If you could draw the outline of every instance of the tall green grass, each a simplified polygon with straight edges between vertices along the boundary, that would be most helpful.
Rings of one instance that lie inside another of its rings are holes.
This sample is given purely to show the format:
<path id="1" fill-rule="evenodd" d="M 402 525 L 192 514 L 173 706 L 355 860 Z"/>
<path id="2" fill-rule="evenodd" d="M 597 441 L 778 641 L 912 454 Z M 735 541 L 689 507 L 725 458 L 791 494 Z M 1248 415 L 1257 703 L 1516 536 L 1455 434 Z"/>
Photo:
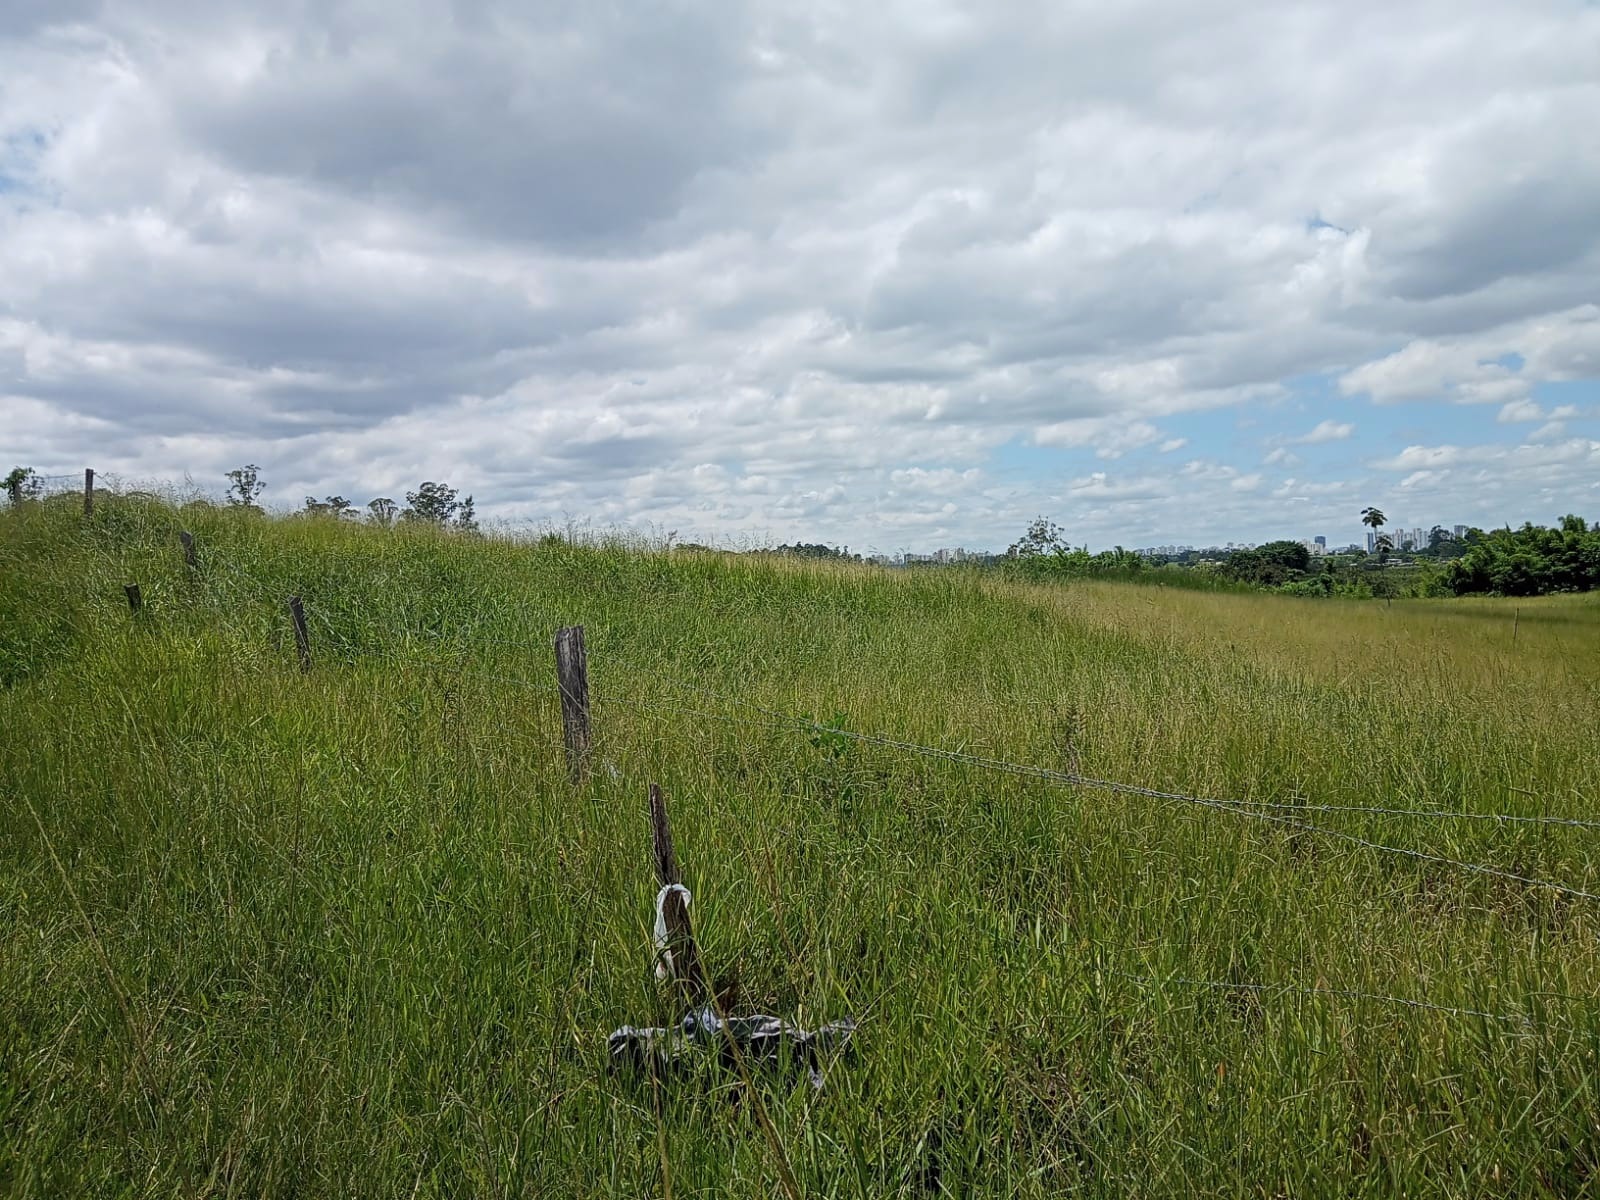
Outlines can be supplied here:
<path id="1" fill-rule="evenodd" d="M 0 516 L 0 1193 L 19 1196 L 784 1196 L 996 1195 L 1576 1195 L 1600 1187 L 1598 903 L 1192 805 L 1061 787 L 771 723 L 761 710 L 801 713 L 890 737 L 1207 797 L 1600 817 L 1600 612 L 1593 600 L 1343 603 L 1099 583 L 1029 588 L 962 572 L 894 572 L 608 545 L 465 538 L 105 496 L 87 523 L 67 497 Z M 862 1021 L 854 1055 L 830 1068 L 825 1088 L 764 1077 L 755 1096 L 713 1066 L 665 1086 L 610 1073 L 604 1036 L 619 1024 L 665 1024 L 679 1016 L 650 973 L 652 901 L 644 786 L 667 789 L 704 957 L 732 1004 L 812 1023 L 852 1013 Z M 1362 814 L 1317 814 L 1317 823 L 1372 841 L 1600 891 L 1594 831 Z M 590 783 L 567 783 L 549 639 L 570 622 L 587 626 L 597 742 Z M 300 675 L 282 601 L 305 597 L 316 666 Z M 185 569 L 177 529 L 197 534 L 201 569 Z M 134 618 L 121 591 L 140 582 L 147 608 Z M 1380 997 L 1416 1000 L 1493 1017 L 1400 1006 Z"/>

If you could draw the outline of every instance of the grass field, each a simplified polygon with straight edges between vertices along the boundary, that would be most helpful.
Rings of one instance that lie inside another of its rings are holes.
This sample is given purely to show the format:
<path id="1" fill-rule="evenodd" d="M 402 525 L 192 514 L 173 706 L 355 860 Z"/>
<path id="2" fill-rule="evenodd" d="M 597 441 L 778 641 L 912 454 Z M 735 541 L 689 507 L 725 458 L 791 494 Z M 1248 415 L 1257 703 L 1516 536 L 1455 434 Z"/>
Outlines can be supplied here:
<path id="1" fill-rule="evenodd" d="M 106 496 L 89 522 L 69 496 L 0 515 L 0 1193 L 9 1196 L 1451 1196 L 1593 1194 L 1600 1186 L 1600 900 L 1464 869 L 1443 858 L 1600 892 L 1600 829 L 1323 811 L 1303 819 L 1418 858 L 1227 810 L 1046 782 L 773 723 L 751 704 L 917 743 L 1208 798 L 1600 819 L 1600 605 L 1593 596 L 1511 601 L 1334 602 L 1107 584 L 1029 588 L 954 570 L 914 572 L 393 531 Z M 651 780 L 667 789 L 705 961 L 743 1010 L 861 1022 L 853 1056 L 830 1067 L 824 1088 L 764 1077 L 752 1088 L 713 1067 L 658 1087 L 608 1071 L 606 1033 L 679 1016 L 651 974 L 652 880 L 644 789 Z M 550 639 L 568 623 L 586 625 L 597 737 L 592 782 L 571 787 L 562 754 Z M 305 597 L 316 666 L 300 674 L 282 601 Z M 185 570 L 177 529 L 197 534 L 201 568 Z M 146 611 L 132 617 L 121 588 L 140 583 Z"/>

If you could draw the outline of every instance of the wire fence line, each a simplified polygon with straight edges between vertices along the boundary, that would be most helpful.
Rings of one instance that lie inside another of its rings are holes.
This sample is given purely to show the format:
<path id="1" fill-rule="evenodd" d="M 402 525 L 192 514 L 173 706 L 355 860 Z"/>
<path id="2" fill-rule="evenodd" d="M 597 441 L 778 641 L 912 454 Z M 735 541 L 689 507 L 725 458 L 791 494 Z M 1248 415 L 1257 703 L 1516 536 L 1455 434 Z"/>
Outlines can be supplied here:
<path id="1" fill-rule="evenodd" d="M 1174 984 L 1205 989 L 1279 996 L 1291 994 L 1383 1003 L 1397 1007 L 1455 1017 L 1470 1018 L 1529 1028 L 1535 1023 L 1527 1014 L 1497 1012 L 1351 988 L 1280 983 L 1237 982 L 1176 975 L 1143 975 L 1118 969 L 1108 973 L 1144 984 L 1162 986 Z M 619 705 L 664 718 L 682 715 L 712 719 L 740 726 L 782 730 L 786 725 L 803 730 L 850 735 L 851 731 L 784 714 L 769 713 L 768 720 L 755 721 L 673 703 L 637 699 L 600 691 L 591 691 L 591 701 L 601 705 Z M 545 695 L 560 695 L 559 685 L 472 671 L 469 678 L 508 685 Z M 951 753 L 931 747 L 862 735 L 865 739 L 886 744 L 898 749 L 914 748 L 944 759 Z M 1003 764 L 1031 775 L 1038 772 L 1055 783 L 1066 773 L 1027 768 L 1020 764 Z M 961 760 L 992 767 L 1000 761 L 961 755 Z M 1477 864 L 1441 858 L 1440 860 L 1473 869 Z M 1163 798 L 1179 798 L 1177 793 L 1157 793 Z M 1206 803 L 1194 797 L 1180 798 Z M 786 716 L 785 722 L 770 718 Z"/>
<path id="2" fill-rule="evenodd" d="M 1050 782 L 1154 799 L 1210 807 L 1333 837 L 1378 850 L 1446 863 L 1459 861 L 1421 852 L 1386 846 L 1301 819 L 1309 814 L 1336 814 L 1395 817 L 1414 820 L 1492 822 L 1498 825 L 1600 829 L 1600 820 L 1564 816 L 1471 812 L 1436 808 L 1424 809 L 1369 805 L 1318 804 L 1254 799 L 1214 799 L 997 759 L 865 733 L 787 713 L 676 678 L 636 660 L 616 658 L 625 667 L 653 677 L 669 687 L 706 696 L 765 715 L 770 723 L 791 725 L 813 733 L 831 734 L 862 742 Z M 440 644 L 450 641 L 469 651 L 475 643 L 530 650 L 548 650 L 545 642 L 489 637 L 472 632 L 470 640 L 450 639 L 427 630 L 408 631 L 422 641 Z M 267 604 L 280 605 L 286 600 L 232 563 L 216 563 L 240 590 Z M 1600 895 L 1483 866 L 1479 870 L 1533 886 L 1553 888 L 1586 898 L 1600 899 Z M 545 688 L 525 680 L 498 680 L 524 688 Z M 728 721 L 727 714 L 701 711 L 696 715 Z M 622 697 L 597 693 L 595 698 L 628 704 Z"/>
<path id="3" fill-rule="evenodd" d="M 815 735 L 834 736 L 961 765 L 1062 785 L 1081 787 L 1179 804 L 1187 804 L 1343 842 L 1377 852 L 1445 866 L 1471 874 L 1499 879 L 1577 899 L 1600 900 L 1600 894 L 1562 883 L 1428 851 L 1396 846 L 1241 803 L 1134 785 L 865 733 L 740 700 L 675 680 L 677 685 L 759 711 L 760 719 L 618 696 L 601 690 L 591 691 L 591 702 L 616 703 L 635 708 L 651 708 L 738 725 L 775 729 L 789 728 Z M 534 684 L 529 681 L 474 673 L 476 677 L 517 686 L 560 691 L 553 685 Z M 1559 823 L 1587 829 L 1598 823 L 1562 818 Z M 1415 816 L 1415 810 L 1396 810 L 1400 815 Z M 1274 809 L 1294 809 L 1294 805 L 1278 804 Z"/>

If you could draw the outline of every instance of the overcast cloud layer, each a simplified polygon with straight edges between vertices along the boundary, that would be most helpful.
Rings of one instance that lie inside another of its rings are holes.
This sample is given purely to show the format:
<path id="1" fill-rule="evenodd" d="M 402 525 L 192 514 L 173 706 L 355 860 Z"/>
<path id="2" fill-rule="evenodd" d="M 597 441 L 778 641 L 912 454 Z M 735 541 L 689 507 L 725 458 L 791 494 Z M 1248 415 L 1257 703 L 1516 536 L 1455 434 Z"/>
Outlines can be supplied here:
<path id="1" fill-rule="evenodd" d="M 256 461 L 278 505 L 335 491 L 360 502 L 440 478 L 474 492 L 488 517 L 655 525 L 694 539 L 833 540 L 858 550 L 1005 545 L 1040 511 L 1092 546 L 1310 535 L 1353 541 L 1363 503 L 1405 525 L 1600 516 L 1600 15 L 1596 5 L 1468 0 L 1257 6 L 1209 3 L 546 5 L 470 0 L 323 2 L 11 0 L 0 6 L 0 454 L 49 472 L 82 469 L 221 485 L 225 469 Z"/>

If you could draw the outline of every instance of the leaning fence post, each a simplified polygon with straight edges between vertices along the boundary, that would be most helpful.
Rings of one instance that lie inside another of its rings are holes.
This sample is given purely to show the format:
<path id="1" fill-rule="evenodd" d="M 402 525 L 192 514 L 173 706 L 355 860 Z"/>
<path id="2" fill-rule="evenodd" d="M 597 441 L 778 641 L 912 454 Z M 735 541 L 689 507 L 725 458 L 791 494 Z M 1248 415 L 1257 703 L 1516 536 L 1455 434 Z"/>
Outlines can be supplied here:
<path id="1" fill-rule="evenodd" d="M 311 657 L 307 625 L 301 598 L 297 595 L 291 595 L 288 599 L 288 607 L 292 620 L 297 651 L 302 672 L 309 672 L 311 668 Z"/>
<path id="2" fill-rule="evenodd" d="M 652 782 L 648 788 L 654 862 L 660 891 L 658 895 L 658 950 L 664 978 L 678 981 L 693 1000 L 704 1000 L 710 992 L 698 955 L 688 911 L 688 893 L 682 884 L 681 872 L 676 857 L 664 798 L 659 786 Z"/>
<path id="3" fill-rule="evenodd" d="M 84 502 L 84 517 L 91 517 L 93 513 L 95 471 L 91 468 L 85 468 Z"/>
<path id="4" fill-rule="evenodd" d="M 570 772 L 574 782 L 582 782 L 587 774 L 590 745 L 590 711 L 584 631 L 582 625 L 560 628 L 555 635 L 555 655 L 562 710 L 563 734 Z"/>
<path id="5" fill-rule="evenodd" d="M 180 531 L 178 536 L 183 548 L 186 566 L 192 569 L 197 568 L 197 562 L 194 538 L 191 532 L 185 531 Z"/>
<path id="6" fill-rule="evenodd" d="M 132 613 L 137 614 L 142 611 L 142 597 L 139 583 L 125 585 L 125 593 Z"/>

